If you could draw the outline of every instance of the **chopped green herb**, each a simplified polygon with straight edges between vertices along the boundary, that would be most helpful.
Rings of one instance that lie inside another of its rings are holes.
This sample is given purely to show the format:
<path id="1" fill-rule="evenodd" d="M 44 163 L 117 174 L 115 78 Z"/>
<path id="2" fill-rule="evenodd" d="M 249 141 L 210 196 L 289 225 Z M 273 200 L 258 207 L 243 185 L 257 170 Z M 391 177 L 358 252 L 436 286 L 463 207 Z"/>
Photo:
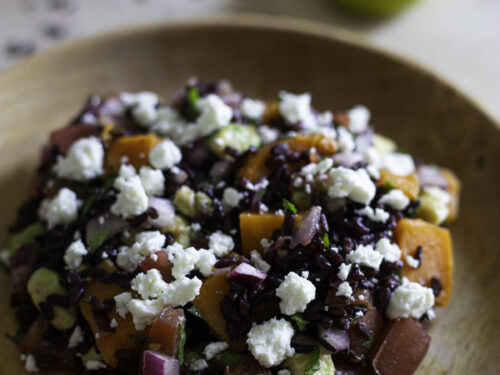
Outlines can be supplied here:
<path id="1" fill-rule="evenodd" d="M 396 273 L 402 280 L 403 275 L 402 274 L 402 268 L 398 268 L 396 271 Z"/>
<path id="2" fill-rule="evenodd" d="M 34 223 L 25 228 L 23 231 L 13 236 L 10 241 L 8 247 L 11 254 L 14 254 L 17 249 L 23 245 L 29 244 L 29 243 L 33 242 L 36 237 L 44 233 L 44 229 L 41 223 Z"/>
<path id="3" fill-rule="evenodd" d="M 360 346 L 365 349 L 370 349 L 373 343 L 374 335 L 373 331 L 370 331 L 370 335 L 369 339 L 363 342 L 362 342 Z"/>
<path id="4" fill-rule="evenodd" d="M 297 325 L 298 330 L 302 332 L 303 331 L 305 330 L 307 326 L 310 322 L 303 318 L 304 317 L 300 314 L 295 314 L 291 316 L 292 321 Z"/>
<path id="5" fill-rule="evenodd" d="M 396 188 L 396 187 L 392 181 L 388 180 L 387 180 L 385 184 L 385 190 L 391 190 Z"/>
<path id="6" fill-rule="evenodd" d="M 307 363 L 305 368 L 304 375 L 314 375 L 320 368 L 320 353 L 319 348 L 315 348 L 315 350 L 311 353 L 311 357 Z"/>
<path id="7" fill-rule="evenodd" d="M 283 207 L 284 209 L 289 211 L 296 215 L 297 211 L 297 210 L 294 204 L 285 198 L 283 198 Z"/>
<path id="8" fill-rule="evenodd" d="M 246 358 L 245 357 L 245 356 L 239 353 L 234 352 L 226 350 L 222 352 L 215 355 L 214 358 L 217 362 L 219 362 L 224 365 L 224 367 L 232 363 L 241 361 Z"/>
<path id="9" fill-rule="evenodd" d="M 185 112 L 184 114 L 187 119 L 191 121 L 194 121 L 199 114 L 198 108 L 197 107 L 197 103 L 199 99 L 199 92 L 197 88 L 195 87 L 190 87 L 188 90 L 186 97 L 186 101 Z"/>
<path id="10" fill-rule="evenodd" d="M 197 318 L 204 319 L 204 318 L 200 311 L 193 305 L 187 309 L 187 311 Z"/>
<path id="11" fill-rule="evenodd" d="M 322 241 L 326 249 L 327 247 L 327 250 L 330 246 L 330 242 L 329 238 L 328 233 L 324 233 L 323 238 L 322 236 Z"/>
<path id="12" fill-rule="evenodd" d="M 178 341 L 178 354 L 177 358 L 181 364 L 184 363 L 184 351 L 186 340 L 185 323 L 183 323 L 178 325 L 178 332 L 179 336 Z"/>
<path id="13" fill-rule="evenodd" d="M 18 344 L 19 344 L 25 335 L 26 333 L 24 330 L 18 329 L 14 336 L 9 334 L 10 333 L 5 333 L 4 336 L 11 341 L 17 345 Z"/>
<path id="14" fill-rule="evenodd" d="M 108 239 L 111 232 L 110 230 L 102 230 L 94 235 L 90 238 L 88 240 L 89 245 L 89 249 L 91 253 L 98 249 L 104 242 Z"/>

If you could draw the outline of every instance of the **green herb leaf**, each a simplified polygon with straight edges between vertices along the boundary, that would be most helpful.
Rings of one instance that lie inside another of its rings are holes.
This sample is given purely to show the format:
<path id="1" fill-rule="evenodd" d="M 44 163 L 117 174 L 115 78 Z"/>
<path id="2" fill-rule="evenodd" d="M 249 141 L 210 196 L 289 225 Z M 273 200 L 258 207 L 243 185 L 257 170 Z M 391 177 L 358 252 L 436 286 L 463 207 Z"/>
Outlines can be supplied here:
<path id="1" fill-rule="evenodd" d="M 283 203 L 282 201 L 283 207 L 284 209 L 289 211 L 295 214 L 297 213 L 297 209 L 294 204 L 285 198 L 283 198 Z"/>
<path id="2" fill-rule="evenodd" d="M 186 95 L 186 100 L 185 115 L 188 120 L 193 121 L 194 121 L 199 114 L 199 112 L 197 108 L 197 103 L 199 99 L 199 92 L 197 88 L 195 87 L 190 87 Z"/>
<path id="3" fill-rule="evenodd" d="M 241 361 L 246 358 L 245 357 L 245 356 L 239 353 L 234 352 L 226 350 L 222 352 L 215 355 L 214 358 L 217 362 L 219 362 L 225 366 L 226 366 L 232 363 Z"/>
<path id="4" fill-rule="evenodd" d="M 26 333 L 27 332 L 19 328 L 15 334 L 14 336 L 9 334 L 10 333 L 5 333 L 4 336 L 11 341 L 17 345 L 18 344 L 19 344 L 25 335 Z"/>
<path id="5" fill-rule="evenodd" d="M 304 317 L 300 314 L 295 314 L 291 316 L 292 321 L 296 324 L 299 331 L 301 332 L 305 330 L 307 326 L 310 322 L 303 318 Z"/>
<path id="6" fill-rule="evenodd" d="M 89 247 L 89 249 L 91 253 L 98 249 L 108 238 L 111 232 L 110 230 L 103 230 L 99 232 L 98 232 L 94 235 L 88 239 Z"/>
<path id="7" fill-rule="evenodd" d="M 184 351 L 186 340 L 185 323 L 183 323 L 178 325 L 178 337 L 179 335 L 178 342 L 178 354 L 177 358 L 181 364 L 184 363 Z"/>
<path id="8" fill-rule="evenodd" d="M 33 242 L 36 237 L 44 233 L 44 227 L 39 223 L 35 223 L 28 226 L 21 232 L 13 236 L 10 240 L 8 247 L 11 254 L 14 254 L 18 248 L 29 243 Z"/>
<path id="9" fill-rule="evenodd" d="M 91 195 L 87 197 L 82 206 L 81 213 L 81 217 L 86 217 L 89 212 L 93 204 L 97 199 L 98 195 L 96 193 L 92 193 Z"/>
<path id="10" fill-rule="evenodd" d="M 402 273 L 402 268 L 398 268 L 396 271 L 396 273 L 400 278 L 401 280 L 403 276 Z"/>
<path id="11" fill-rule="evenodd" d="M 311 354 L 311 356 L 305 367 L 304 375 L 315 375 L 316 373 L 320 368 L 320 353 L 319 348 L 316 348 Z"/>
<path id="12" fill-rule="evenodd" d="M 373 343 L 374 335 L 373 331 L 370 331 L 370 335 L 369 339 L 363 342 L 362 342 L 360 346 L 365 349 L 370 349 Z"/>
<path id="13" fill-rule="evenodd" d="M 388 180 L 387 180 L 385 184 L 385 190 L 391 190 L 396 188 L 396 187 L 392 181 Z"/>
<path id="14" fill-rule="evenodd" d="M 196 317 L 204 320 L 204 318 L 201 312 L 193 305 L 188 308 L 187 309 L 188 312 L 192 314 L 192 315 Z"/>
<path id="15" fill-rule="evenodd" d="M 322 241 L 326 249 L 327 247 L 327 250 L 330 246 L 330 242 L 329 238 L 328 233 L 324 233 L 323 238 L 322 236 Z"/>

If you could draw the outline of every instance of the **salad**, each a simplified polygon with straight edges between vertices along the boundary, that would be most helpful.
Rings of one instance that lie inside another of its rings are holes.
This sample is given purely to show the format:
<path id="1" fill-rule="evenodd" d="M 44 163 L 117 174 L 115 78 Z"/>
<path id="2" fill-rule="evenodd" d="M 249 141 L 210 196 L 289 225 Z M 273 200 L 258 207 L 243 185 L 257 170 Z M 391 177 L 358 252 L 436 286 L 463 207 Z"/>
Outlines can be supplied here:
<path id="1" fill-rule="evenodd" d="M 91 96 L 80 113 L 66 128 L 52 132 L 41 156 L 30 197 L 23 203 L 10 230 L 12 238 L 0 257 L 11 277 L 11 304 L 20 328 L 7 334 L 19 348 L 20 359 L 29 373 L 47 370 L 76 374 L 134 374 L 155 375 L 206 374 L 245 375 L 412 374 L 423 360 L 430 344 L 429 328 L 437 306 L 447 306 L 452 292 L 453 254 L 449 231 L 443 226 L 457 217 L 460 185 L 452 171 L 414 159 L 397 147 L 394 141 L 373 131 L 369 109 L 360 105 L 344 111 L 320 112 L 311 107 L 311 95 L 282 91 L 269 103 L 236 92 L 226 80 L 208 84 L 192 78 L 174 94 L 169 104 L 153 92 L 120 92 L 105 97 Z"/>

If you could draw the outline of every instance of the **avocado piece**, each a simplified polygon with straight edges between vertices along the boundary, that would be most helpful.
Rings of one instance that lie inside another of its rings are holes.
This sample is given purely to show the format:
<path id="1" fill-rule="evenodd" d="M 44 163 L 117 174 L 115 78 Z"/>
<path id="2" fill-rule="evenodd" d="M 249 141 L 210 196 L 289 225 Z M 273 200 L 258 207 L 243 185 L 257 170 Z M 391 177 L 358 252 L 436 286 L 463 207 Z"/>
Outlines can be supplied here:
<path id="1" fill-rule="evenodd" d="M 59 294 L 66 295 L 67 293 L 60 283 L 60 279 L 58 274 L 56 271 L 46 268 L 40 268 L 32 274 L 27 285 L 27 289 L 35 305 L 39 308 L 40 303 L 46 300 L 47 297 L 52 294 Z M 54 317 L 50 323 L 60 330 L 65 330 L 70 328 L 76 323 L 76 311 L 73 306 L 68 309 L 58 306 L 53 306 Z"/>
<path id="2" fill-rule="evenodd" d="M 188 185 L 183 185 L 175 194 L 173 201 L 174 206 L 178 210 L 184 215 L 188 217 L 192 218 L 196 216 L 196 194 Z"/>
<path id="3" fill-rule="evenodd" d="M 230 147 L 240 152 L 245 152 L 252 146 L 259 147 L 261 143 L 260 138 L 256 130 L 253 126 L 237 124 L 229 124 L 212 135 L 209 140 L 208 143 L 209 148 L 215 153 L 221 157 L 227 159 L 232 159 L 232 157 L 226 154 L 225 151 L 226 147 Z"/>
<path id="4" fill-rule="evenodd" d="M 437 187 L 428 187 L 423 190 L 419 198 L 420 200 L 420 204 L 417 210 L 417 216 L 433 224 L 438 225 L 442 224 L 448 217 L 450 213 L 449 204 L 451 200 L 450 194 L 446 191 Z"/>
<path id="5" fill-rule="evenodd" d="M 190 244 L 190 227 L 184 218 L 178 215 L 175 215 L 173 224 L 163 228 L 164 232 L 168 232 L 172 234 L 174 238 L 174 240 L 183 246 L 187 248 Z"/>
<path id="6" fill-rule="evenodd" d="M 36 237 L 44 233 L 44 227 L 39 223 L 35 223 L 28 226 L 21 232 L 15 235 L 10 239 L 9 246 L 9 250 L 11 255 L 13 255 L 19 247 L 33 242 Z"/>
<path id="7" fill-rule="evenodd" d="M 396 151 L 396 143 L 392 140 L 391 139 L 386 137 L 379 134 L 374 134 L 372 139 L 374 148 L 382 155 L 388 154 Z"/>
<path id="8" fill-rule="evenodd" d="M 335 375 L 335 370 L 331 355 L 327 354 L 320 354 L 319 348 L 314 351 L 309 353 L 297 353 L 295 354 L 284 362 L 285 367 L 289 369 L 292 375 L 305 375 L 307 370 L 307 375 Z"/>

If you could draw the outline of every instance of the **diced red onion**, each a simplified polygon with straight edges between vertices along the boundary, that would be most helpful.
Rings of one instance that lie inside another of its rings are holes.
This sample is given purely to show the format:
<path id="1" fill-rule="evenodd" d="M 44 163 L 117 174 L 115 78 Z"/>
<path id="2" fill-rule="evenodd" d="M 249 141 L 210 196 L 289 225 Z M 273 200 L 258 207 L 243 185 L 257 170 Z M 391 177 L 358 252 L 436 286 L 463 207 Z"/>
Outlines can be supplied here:
<path id="1" fill-rule="evenodd" d="M 302 245 L 306 246 L 311 242 L 313 238 L 318 232 L 320 228 L 319 223 L 320 223 L 321 207 L 319 206 L 313 206 L 306 214 L 304 218 L 300 221 L 294 234 L 293 239 Z"/>
<path id="2" fill-rule="evenodd" d="M 233 92 L 233 93 L 225 95 L 222 98 L 225 104 L 233 108 L 238 108 L 243 100 L 243 96 L 239 93 L 237 92 Z"/>
<path id="3" fill-rule="evenodd" d="M 372 128 L 368 128 L 361 133 L 356 136 L 355 141 L 355 142 L 357 146 L 357 150 L 362 153 L 363 152 L 370 147 L 373 143 L 372 141 L 373 137 L 373 132 Z"/>
<path id="4" fill-rule="evenodd" d="M 123 102 L 121 101 L 119 97 L 115 96 L 111 97 L 109 97 L 102 101 L 102 103 L 99 108 L 98 112 L 99 116 L 118 116 L 122 114 L 125 110 L 125 106 Z"/>
<path id="5" fill-rule="evenodd" d="M 338 165 L 349 168 L 356 164 L 357 163 L 363 161 L 363 158 L 361 154 L 356 152 L 344 152 L 342 153 L 335 153 L 332 157 L 332 158 L 337 166 Z"/>
<path id="6" fill-rule="evenodd" d="M 346 331 L 338 329 L 333 328 L 327 329 L 321 328 L 319 331 L 319 336 L 321 340 L 331 348 L 338 352 L 347 349 L 349 346 L 349 341 L 350 343 L 349 337 Z"/>
<path id="7" fill-rule="evenodd" d="M 155 351 L 145 350 L 143 354 L 143 375 L 179 375 L 180 371 L 180 365 L 178 360 Z"/>
<path id="8" fill-rule="evenodd" d="M 442 188 L 447 188 L 448 184 L 447 180 L 443 176 L 440 172 L 438 168 L 433 167 L 425 165 L 420 165 L 417 169 L 419 180 L 421 186 L 434 186 Z"/>
<path id="9" fill-rule="evenodd" d="M 228 274 L 227 279 L 235 279 L 252 284 L 256 284 L 264 281 L 267 275 L 263 272 L 250 265 L 246 263 L 242 263 L 237 266 Z"/>
<path id="10" fill-rule="evenodd" d="M 92 136 L 97 134 L 99 130 L 96 126 L 88 125 L 78 124 L 59 130 L 52 132 L 50 136 L 50 142 L 58 147 L 62 154 L 66 154 L 69 150 L 72 144 L 77 140 L 81 138 Z"/>
<path id="11" fill-rule="evenodd" d="M 149 223 L 156 227 L 163 227 L 168 226 L 174 224 L 175 210 L 170 200 L 162 198 L 151 197 L 148 204 L 150 208 L 151 207 L 155 209 L 159 216 L 155 219 L 149 218 Z"/>

